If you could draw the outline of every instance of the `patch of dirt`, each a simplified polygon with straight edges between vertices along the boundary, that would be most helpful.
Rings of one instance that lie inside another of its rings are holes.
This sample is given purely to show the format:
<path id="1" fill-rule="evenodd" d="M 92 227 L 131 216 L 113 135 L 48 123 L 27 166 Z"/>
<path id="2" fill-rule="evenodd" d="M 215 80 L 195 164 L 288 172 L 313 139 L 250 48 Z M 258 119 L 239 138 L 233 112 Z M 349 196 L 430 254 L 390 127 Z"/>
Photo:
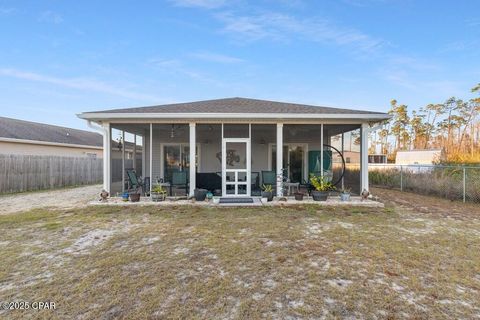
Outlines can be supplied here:
<path id="1" fill-rule="evenodd" d="M 92 185 L 86 186 L 58 190 L 44 191 L 40 191 L 0 196 L 0 215 L 23 211 L 27 211 L 38 208 L 46 207 L 50 207 L 62 209 L 69 209 L 82 207 L 86 206 L 89 202 L 97 198 L 102 189 L 102 185 Z"/>
<path id="2" fill-rule="evenodd" d="M 107 240 L 115 233 L 113 230 L 103 230 L 97 229 L 99 230 L 93 230 L 83 235 L 75 241 L 73 245 L 69 247 L 64 250 L 65 253 L 79 254 L 86 253 L 92 247 L 98 246 L 98 245 Z"/>

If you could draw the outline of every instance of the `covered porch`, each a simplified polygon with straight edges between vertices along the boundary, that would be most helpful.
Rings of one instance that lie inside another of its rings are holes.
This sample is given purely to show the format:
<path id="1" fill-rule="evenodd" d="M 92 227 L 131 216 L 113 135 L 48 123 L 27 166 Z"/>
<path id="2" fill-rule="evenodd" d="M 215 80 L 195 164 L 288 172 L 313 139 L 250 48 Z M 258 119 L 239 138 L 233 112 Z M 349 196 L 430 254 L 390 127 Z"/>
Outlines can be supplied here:
<path id="1" fill-rule="evenodd" d="M 367 123 L 348 121 L 305 121 L 301 122 L 275 121 L 236 121 L 229 119 L 210 121 L 182 121 L 172 120 L 149 122 L 121 121 L 102 124 L 105 130 L 104 187 L 114 197 L 132 188 L 128 173 L 134 171 L 144 182 L 142 193 L 148 197 L 154 185 L 162 185 L 167 191 L 169 197 L 191 197 L 196 189 L 205 189 L 220 197 L 260 197 L 262 185 L 271 185 L 277 196 L 283 196 L 297 192 L 308 193 L 309 178 L 311 174 L 321 176 L 330 181 L 339 189 L 350 189 L 353 194 L 359 194 L 361 190 L 368 189 L 367 158 L 367 133 L 368 127 Z"/>

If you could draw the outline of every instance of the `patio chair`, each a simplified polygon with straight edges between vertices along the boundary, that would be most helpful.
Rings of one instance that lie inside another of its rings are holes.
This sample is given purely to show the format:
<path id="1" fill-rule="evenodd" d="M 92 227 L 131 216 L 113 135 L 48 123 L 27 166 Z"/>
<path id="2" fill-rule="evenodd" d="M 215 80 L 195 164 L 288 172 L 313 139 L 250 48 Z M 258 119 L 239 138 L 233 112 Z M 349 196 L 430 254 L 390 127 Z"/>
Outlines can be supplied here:
<path id="1" fill-rule="evenodd" d="M 126 173 L 129 181 L 129 190 L 138 190 L 140 187 L 142 190 L 142 194 L 144 185 L 141 180 L 137 177 L 136 171 L 133 169 L 126 169 Z"/>
<path id="2" fill-rule="evenodd" d="M 185 171 L 179 171 L 177 172 L 173 172 L 172 175 L 172 180 L 170 184 L 170 195 L 173 195 L 172 190 L 173 187 L 185 187 L 185 194 L 188 195 L 188 187 L 187 172 Z"/>
<path id="3" fill-rule="evenodd" d="M 275 171 L 262 171 L 262 185 L 271 185 L 273 189 L 276 189 L 276 175 Z"/>

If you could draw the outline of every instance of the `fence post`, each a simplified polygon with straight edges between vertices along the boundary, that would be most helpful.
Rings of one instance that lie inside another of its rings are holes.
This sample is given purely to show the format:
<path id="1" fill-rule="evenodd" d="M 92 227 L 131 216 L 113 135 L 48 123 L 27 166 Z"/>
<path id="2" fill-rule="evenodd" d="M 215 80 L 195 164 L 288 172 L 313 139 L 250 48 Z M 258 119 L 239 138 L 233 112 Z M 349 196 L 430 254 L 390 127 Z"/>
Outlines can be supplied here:
<path id="1" fill-rule="evenodd" d="M 403 191 L 403 167 L 401 164 L 400 169 L 400 190 Z"/>
<path id="2" fill-rule="evenodd" d="M 466 200 L 466 170 L 464 166 L 463 168 L 463 201 L 465 204 Z"/>

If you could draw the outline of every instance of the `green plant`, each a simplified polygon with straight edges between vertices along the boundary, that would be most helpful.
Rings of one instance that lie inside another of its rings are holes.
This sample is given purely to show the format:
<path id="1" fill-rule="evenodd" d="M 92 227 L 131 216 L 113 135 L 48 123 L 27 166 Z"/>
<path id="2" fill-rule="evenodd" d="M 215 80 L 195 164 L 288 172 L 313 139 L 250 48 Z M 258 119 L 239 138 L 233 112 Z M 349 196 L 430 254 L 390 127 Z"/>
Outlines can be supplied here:
<path id="1" fill-rule="evenodd" d="M 331 191 L 336 190 L 335 186 L 330 182 L 326 180 L 324 176 L 316 176 L 313 174 L 311 174 L 310 179 L 310 183 L 312 184 L 316 191 Z"/>
<path id="2" fill-rule="evenodd" d="M 272 192 L 273 190 L 273 189 L 272 185 L 267 185 L 263 184 L 262 187 L 262 191 L 267 192 Z"/>
<path id="3" fill-rule="evenodd" d="M 154 187 L 153 185 L 152 191 L 153 193 L 166 194 L 167 192 L 165 188 L 163 186 L 159 185 L 155 185 Z"/>
<path id="4" fill-rule="evenodd" d="M 350 194 L 351 192 L 351 188 L 343 188 L 339 191 L 343 194 Z"/>

